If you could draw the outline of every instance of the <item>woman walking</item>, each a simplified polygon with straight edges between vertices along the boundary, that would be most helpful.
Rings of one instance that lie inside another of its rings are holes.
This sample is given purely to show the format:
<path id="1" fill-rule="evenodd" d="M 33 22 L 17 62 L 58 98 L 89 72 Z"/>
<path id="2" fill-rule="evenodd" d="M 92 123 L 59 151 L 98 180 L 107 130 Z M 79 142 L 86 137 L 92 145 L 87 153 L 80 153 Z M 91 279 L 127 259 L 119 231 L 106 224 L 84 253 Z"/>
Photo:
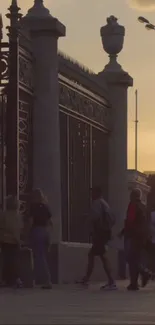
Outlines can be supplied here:
<path id="1" fill-rule="evenodd" d="M 52 227 L 51 214 L 44 196 L 40 189 L 35 189 L 32 193 L 30 208 L 31 228 L 31 244 L 33 253 L 34 261 L 34 268 L 35 280 L 42 284 L 42 289 L 52 289 L 51 281 L 51 277 L 48 262 L 48 256 L 50 245 L 50 228 Z"/>

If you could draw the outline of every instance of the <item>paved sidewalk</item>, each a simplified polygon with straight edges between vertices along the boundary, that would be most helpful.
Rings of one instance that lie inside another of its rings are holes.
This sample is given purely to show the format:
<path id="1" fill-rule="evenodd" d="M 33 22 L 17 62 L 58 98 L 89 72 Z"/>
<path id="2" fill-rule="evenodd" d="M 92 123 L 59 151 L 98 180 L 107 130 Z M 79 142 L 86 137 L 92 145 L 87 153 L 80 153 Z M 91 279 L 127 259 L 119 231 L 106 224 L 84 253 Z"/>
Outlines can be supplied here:
<path id="1" fill-rule="evenodd" d="M 141 324 L 155 324 L 155 284 L 150 284 L 147 288 L 135 293 L 126 291 L 125 287 L 126 283 L 118 283 L 119 291 L 107 292 L 100 291 L 98 286 L 93 285 L 88 289 L 84 289 L 77 286 L 56 286 L 50 291 L 43 291 L 40 289 L 25 290 L 17 291 L 0 289 L 0 324 L 65 324 L 84 324 L 94 325 L 103 324 L 120 324 Z"/>

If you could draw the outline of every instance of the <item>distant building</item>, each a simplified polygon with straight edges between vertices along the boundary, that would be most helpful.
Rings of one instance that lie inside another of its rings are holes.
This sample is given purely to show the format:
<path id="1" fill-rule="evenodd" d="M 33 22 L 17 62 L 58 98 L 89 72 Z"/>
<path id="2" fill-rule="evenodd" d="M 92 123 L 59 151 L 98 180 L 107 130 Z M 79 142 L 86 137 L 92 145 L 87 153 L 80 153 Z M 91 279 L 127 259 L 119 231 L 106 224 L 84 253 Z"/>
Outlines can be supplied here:
<path id="1" fill-rule="evenodd" d="M 147 204 L 147 198 L 150 191 L 150 187 L 148 183 L 148 177 L 146 173 L 142 173 L 138 171 L 134 170 L 128 170 L 128 183 L 129 195 L 132 190 L 132 189 L 136 188 L 140 189 L 142 196 L 142 200 L 144 204 Z"/>
<path id="2" fill-rule="evenodd" d="M 149 175 L 155 175 L 155 171 L 144 171 L 144 174 Z"/>
<path id="3" fill-rule="evenodd" d="M 147 183 L 150 188 L 150 191 L 148 195 L 147 202 L 148 211 L 149 215 L 152 209 L 153 207 L 154 209 L 155 203 L 155 171 L 150 171 L 145 173 L 149 176 L 148 177 Z"/>

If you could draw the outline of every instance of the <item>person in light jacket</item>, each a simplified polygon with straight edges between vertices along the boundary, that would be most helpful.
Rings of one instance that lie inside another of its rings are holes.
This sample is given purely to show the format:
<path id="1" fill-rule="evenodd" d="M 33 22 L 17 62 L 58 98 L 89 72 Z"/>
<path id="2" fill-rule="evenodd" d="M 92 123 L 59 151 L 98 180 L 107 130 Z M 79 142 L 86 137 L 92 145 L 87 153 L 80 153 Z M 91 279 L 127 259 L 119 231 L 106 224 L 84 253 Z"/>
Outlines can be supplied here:
<path id="1" fill-rule="evenodd" d="M 20 279 L 19 263 L 18 262 L 20 246 L 20 238 L 22 226 L 22 219 L 19 213 L 19 205 L 16 196 L 9 196 L 7 199 L 7 207 L 6 211 L 0 211 L 0 242 L 2 257 L 2 282 L 1 286 L 6 286 L 8 287 L 15 286 L 18 288 L 22 288 L 22 282 Z"/>

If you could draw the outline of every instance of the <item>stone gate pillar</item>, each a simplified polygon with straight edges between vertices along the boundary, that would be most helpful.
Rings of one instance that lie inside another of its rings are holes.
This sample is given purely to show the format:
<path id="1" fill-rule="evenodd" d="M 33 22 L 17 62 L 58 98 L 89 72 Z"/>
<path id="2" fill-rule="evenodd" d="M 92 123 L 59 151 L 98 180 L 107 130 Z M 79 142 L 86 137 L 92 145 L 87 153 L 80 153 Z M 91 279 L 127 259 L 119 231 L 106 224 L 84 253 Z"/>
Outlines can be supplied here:
<path id="1" fill-rule="evenodd" d="M 101 28 L 101 36 L 104 50 L 109 54 L 110 60 L 103 71 L 99 73 L 98 78 L 99 76 L 101 83 L 104 77 L 108 86 L 109 94 L 109 99 L 111 103 L 111 132 L 109 140 L 109 202 L 117 218 L 117 230 L 121 228 L 126 213 L 128 196 L 127 155 L 127 95 L 128 87 L 133 86 L 133 81 L 129 74 L 123 70 L 121 66 L 117 62 L 117 54 L 122 50 L 125 32 L 125 27 L 118 25 L 116 17 L 112 16 L 107 19 L 107 25 Z"/>
<path id="2" fill-rule="evenodd" d="M 42 189 L 47 197 L 52 210 L 54 226 L 53 242 L 58 243 L 61 239 L 61 188 L 60 165 L 59 123 L 59 101 L 58 78 L 58 60 L 57 45 L 59 37 L 65 36 L 65 26 L 50 14 L 48 9 L 45 8 L 43 4 L 43 0 L 35 0 L 34 5 L 28 12 L 26 16 L 22 20 L 22 24 L 30 30 L 33 50 L 35 62 L 34 66 L 35 86 L 35 98 L 33 120 L 33 187 Z"/>

